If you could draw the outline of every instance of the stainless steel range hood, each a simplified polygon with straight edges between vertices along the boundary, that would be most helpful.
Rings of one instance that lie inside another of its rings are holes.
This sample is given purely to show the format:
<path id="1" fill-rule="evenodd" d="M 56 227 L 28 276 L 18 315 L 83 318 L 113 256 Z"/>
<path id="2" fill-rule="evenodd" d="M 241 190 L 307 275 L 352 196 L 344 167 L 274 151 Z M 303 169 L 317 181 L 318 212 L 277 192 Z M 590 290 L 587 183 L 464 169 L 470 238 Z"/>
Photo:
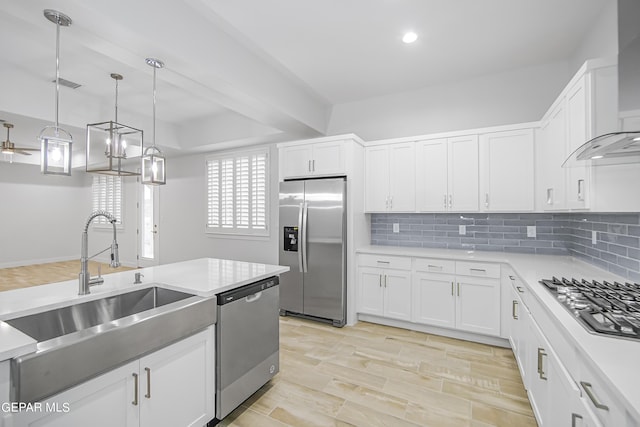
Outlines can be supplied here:
<path id="1" fill-rule="evenodd" d="M 618 113 L 618 131 L 598 136 L 587 142 L 574 151 L 564 163 L 562 167 L 574 165 L 576 161 L 591 160 L 593 166 L 628 163 L 640 163 L 640 0 L 618 0 Z"/>

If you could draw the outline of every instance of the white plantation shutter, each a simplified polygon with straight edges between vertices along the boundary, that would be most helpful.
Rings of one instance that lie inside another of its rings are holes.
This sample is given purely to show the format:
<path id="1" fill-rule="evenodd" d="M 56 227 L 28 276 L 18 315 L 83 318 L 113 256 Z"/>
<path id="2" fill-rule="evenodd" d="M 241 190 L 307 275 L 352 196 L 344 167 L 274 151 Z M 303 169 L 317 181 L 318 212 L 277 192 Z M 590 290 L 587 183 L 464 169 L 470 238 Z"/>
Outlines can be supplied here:
<path id="1" fill-rule="evenodd" d="M 210 156 L 207 160 L 207 231 L 216 233 L 267 235 L 268 160 L 266 148 L 258 151 L 235 153 L 227 153 L 222 155 Z"/>
<path id="2" fill-rule="evenodd" d="M 105 175 L 94 175 L 92 187 L 93 201 L 92 205 L 93 211 L 102 210 L 109 212 L 117 219 L 117 224 L 122 225 L 123 196 L 122 191 L 122 177 Z M 92 223 L 102 225 L 108 225 L 109 223 L 105 217 L 97 217 Z"/>

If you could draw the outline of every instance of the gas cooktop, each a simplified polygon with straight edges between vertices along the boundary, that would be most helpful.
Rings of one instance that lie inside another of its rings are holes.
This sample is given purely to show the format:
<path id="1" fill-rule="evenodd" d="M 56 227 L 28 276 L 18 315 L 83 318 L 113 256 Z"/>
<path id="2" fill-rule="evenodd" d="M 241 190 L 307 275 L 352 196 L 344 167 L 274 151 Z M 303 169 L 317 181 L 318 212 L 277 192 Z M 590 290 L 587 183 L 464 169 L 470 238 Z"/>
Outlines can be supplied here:
<path id="1" fill-rule="evenodd" d="M 616 282 L 579 280 L 554 277 L 540 281 L 558 300 L 564 307 L 572 313 L 589 332 L 626 338 L 640 340 L 640 285 L 636 283 L 622 283 Z"/>

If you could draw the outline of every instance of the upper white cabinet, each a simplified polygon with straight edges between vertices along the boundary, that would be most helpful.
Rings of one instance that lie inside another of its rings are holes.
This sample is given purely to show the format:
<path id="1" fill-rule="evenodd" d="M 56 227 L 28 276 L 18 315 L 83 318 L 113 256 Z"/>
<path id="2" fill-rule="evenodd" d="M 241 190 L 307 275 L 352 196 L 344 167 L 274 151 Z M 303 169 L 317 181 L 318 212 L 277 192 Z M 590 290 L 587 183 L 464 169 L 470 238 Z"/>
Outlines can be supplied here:
<path id="1" fill-rule="evenodd" d="M 416 194 L 417 210 L 425 212 L 437 212 L 450 211 L 455 212 L 478 211 L 478 169 L 478 139 L 477 134 L 457 137 L 419 141 L 416 146 Z"/>
<path id="2" fill-rule="evenodd" d="M 365 212 L 380 212 L 391 211 L 408 212 L 415 211 L 415 146 L 413 142 L 405 143 L 370 146 L 365 149 Z"/>
<path id="3" fill-rule="evenodd" d="M 534 211 L 534 132 L 532 128 L 519 130 L 489 133 L 480 136 L 480 205 L 482 211 Z"/>
<path id="4" fill-rule="evenodd" d="M 617 102 L 615 95 L 617 88 L 616 66 L 610 62 L 598 61 L 587 61 L 570 82 L 542 119 L 540 137 L 536 155 L 537 194 L 539 206 L 542 210 L 586 210 L 591 208 L 596 194 L 593 190 L 592 181 L 592 168 L 588 161 L 580 161 L 569 164 L 563 168 L 562 164 L 577 148 L 595 136 L 616 130 L 617 124 L 616 112 Z"/>
<path id="5" fill-rule="evenodd" d="M 281 174 L 283 179 L 301 177 L 335 175 L 346 174 L 346 164 L 345 141 L 341 140 L 322 142 L 307 144 L 291 145 L 285 146 L 280 148 L 280 166 Z"/>

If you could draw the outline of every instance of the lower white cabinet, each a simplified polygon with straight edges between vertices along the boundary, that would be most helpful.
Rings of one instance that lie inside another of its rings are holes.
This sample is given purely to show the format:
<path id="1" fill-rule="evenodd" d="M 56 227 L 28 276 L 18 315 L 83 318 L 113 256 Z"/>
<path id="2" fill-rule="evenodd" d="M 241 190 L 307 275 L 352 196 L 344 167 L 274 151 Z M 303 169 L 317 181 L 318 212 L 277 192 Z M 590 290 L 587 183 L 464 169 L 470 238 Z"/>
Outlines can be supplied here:
<path id="1" fill-rule="evenodd" d="M 359 267 L 359 283 L 360 293 L 359 312 L 401 320 L 410 320 L 411 316 L 411 275 L 409 271 L 386 269 L 371 267 Z"/>
<path id="2" fill-rule="evenodd" d="M 43 401 L 39 411 L 17 413 L 4 420 L 6 427 L 57 427 L 80 426 L 105 427 L 156 426 L 203 426 L 214 417 L 214 354 L 215 348 L 214 325 L 206 330 L 106 373 Z"/>
<path id="3" fill-rule="evenodd" d="M 456 300 L 454 286 L 455 288 L 455 276 L 451 275 L 424 273 L 417 272 L 414 275 L 413 321 L 417 323 L 452 328 L 456 326 L 456 317 L 455 308 Z"/>

